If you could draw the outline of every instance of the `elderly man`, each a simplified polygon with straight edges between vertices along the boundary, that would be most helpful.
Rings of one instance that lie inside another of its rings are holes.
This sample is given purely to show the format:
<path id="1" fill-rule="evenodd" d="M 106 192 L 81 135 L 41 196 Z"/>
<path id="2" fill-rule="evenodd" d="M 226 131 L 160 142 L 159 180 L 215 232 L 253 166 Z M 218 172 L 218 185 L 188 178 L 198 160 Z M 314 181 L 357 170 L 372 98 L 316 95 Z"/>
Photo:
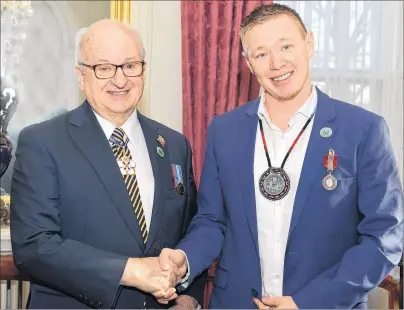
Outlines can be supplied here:
<path id="1" fill-rule="evenodd" d="M 140 37 L 132 30 L 117 21 L 102 20 L 79 32 L 77 40 L 77 62 L 76 71 L 80 88 L 85 94 L 87 100 L 74 110 L 39 124 L 32 125 L 21 131 L 17 148 L 11 190 L 12 199 L 11 230 L 14 260 L 18 268 L 31 276 L 29 308 L 150 308 L 171 307 L 194 308 L 202 302 L 205 276 L 201 276 L 184 294 L 177 296 L 174 287 L 181 282 L 180 271 L 174 265 L 170 270 L 161 271 L 157 258 L 162 248 L 175 246 L 185 233 L 191 219 L 197 211 L 195 186 L 193 177 L 191 147 L 184 136 L 140 114 L 135 108 L 142 96 L 145 80 L 145 54 Z"/>

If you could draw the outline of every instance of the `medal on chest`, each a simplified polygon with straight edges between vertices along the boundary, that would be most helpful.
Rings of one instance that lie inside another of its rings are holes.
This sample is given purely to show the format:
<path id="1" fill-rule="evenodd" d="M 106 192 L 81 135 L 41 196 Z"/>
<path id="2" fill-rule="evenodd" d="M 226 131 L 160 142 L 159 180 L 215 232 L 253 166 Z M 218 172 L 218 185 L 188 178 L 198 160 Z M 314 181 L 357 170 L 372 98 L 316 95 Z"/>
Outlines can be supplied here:
<path id="1" fill-rule="evenodd" d="M 290 187 L 290 179 L 286 173 L 283 169 L 279 168 L 270 167 L 263 173 L 259 181 L 260 191 L 264 197 L 270 200 L 279 200 L 285 197 L 289 191 Z"/>
<path id="2" fill-rule="evenodd" d="M 119 167 L 122 175 L 131 175 L 135 174 L 135 169 L 136 165 L 134 161 L 129 157 L 124 155 L 118 160 L 117 161 Z"/>
<path id="3" fill-rule="evenodd" d="M 259 119 L 259 123 L 263 145 L 268 163 L 269 168 L 262 174 L 259 180 L 259 188 L 262 195 L 268 200 L 275 201 L 283 199 L 288 193 L 290 189 L 291 183 L 289 177 L 284 169 L 285 164 L 290 154 L 305 130 L 313 118 L 315 113 L 313 112 L 294 141 L 286 154 L 280 167 L 272 167 L 268 151 L 265 137 L 261 118 Z"/>
<path id="4" fill-rule="evenodd" d="M 323 178 L 322 183 L 323 187 L 327 190 L 334 190 L 337 186 L 337 180 L 332 174 L 333 170 L 337 168 L 338 164 L 338 155 L 335 155 L 335 153 L 334 149 L 330 149 L 328 154 L 324 155 L 324 159 L 323 162 L 324 166 L 327 170 L 327 175 Z"/>

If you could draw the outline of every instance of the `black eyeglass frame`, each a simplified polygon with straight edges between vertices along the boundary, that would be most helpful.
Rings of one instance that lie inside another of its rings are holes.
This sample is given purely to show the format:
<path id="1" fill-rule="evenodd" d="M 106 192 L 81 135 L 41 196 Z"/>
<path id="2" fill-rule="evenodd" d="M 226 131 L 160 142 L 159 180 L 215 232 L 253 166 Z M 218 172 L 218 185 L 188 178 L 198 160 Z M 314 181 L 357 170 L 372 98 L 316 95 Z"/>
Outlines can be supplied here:
<path id="1" fill-rule="evenodd" d="M 119 69 L 120 67 L 123 73 L 126 77 L 137 77 L 142 75 L 144 71 L 144 65 L 147 63 L 144 61 L 130 61 L 132 62 L 127 62 L 120 65 L 113 64 L 109 63 L 104 63 L 92 65 L 86 64 L 81 62 L 79 63 L 78 64 L 92 69 L 97 79 L 111 79 L 115 77 L 118 67 Z M 110 77 L 105 78 L 103 77 L 101 78 L 97 76 L 96 70 L 98 66 L 102 66 L 103 65 L 111 65 L 115 67 L 115 71 L 114 74 Z M 141 69 L 142 67 L 141 73 L 137 75 L 129 75 L 125 74 L 123 66 L 131 63 L 140 64 L 141 64 Z"/>

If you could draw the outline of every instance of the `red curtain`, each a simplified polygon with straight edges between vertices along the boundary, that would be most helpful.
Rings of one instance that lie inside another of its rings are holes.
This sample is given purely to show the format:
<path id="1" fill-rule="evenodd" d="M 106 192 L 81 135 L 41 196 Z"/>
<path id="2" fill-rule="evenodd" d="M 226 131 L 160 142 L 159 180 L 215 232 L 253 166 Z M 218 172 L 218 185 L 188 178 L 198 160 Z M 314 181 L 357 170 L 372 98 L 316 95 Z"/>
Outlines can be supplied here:
<path id="1" fill-rule="evenodd" d="M 242 50 L 239 34 L 239 26 L 244 18 L 255 8 L 262 4 L 271 4 L 270 0 L 219 1 L 181 1 L 182 39 L 182 70 L 183 92 L 183 131 L 189 140 L 194 153 L 193 164 L 196 182 L 198 186 L 202 167 L 207 129 L 208 124 L 214 116 L 233 109 L 259 96 L 259 85 L 256 80 L 251 74 L 241 54 Z M 209 275 L 204 298 L 204 309 L 208 306 L 213 287 L 212 283 L 215 271 L 215 263 L 209 270 Z"/>
<path id="2" fill-rule="evenodd" d="M 259 85 L 251 74 L 241 54 L 242 50 L 239 34 L 239 27 L 243 18 L 259 5 L 272 3 L 267 0 L 245 0 L 243 1 L 182 1 L 181 5 L 182 25 L 182 70 L 183 92 L 183 132 L 189 140 L 194 153 L 193 164 L 196 182 L 198 186 L 203 160 L 207 128 L 208 124 L 214 116 L 230 110 L 258 97 L 259 93 Z"/>

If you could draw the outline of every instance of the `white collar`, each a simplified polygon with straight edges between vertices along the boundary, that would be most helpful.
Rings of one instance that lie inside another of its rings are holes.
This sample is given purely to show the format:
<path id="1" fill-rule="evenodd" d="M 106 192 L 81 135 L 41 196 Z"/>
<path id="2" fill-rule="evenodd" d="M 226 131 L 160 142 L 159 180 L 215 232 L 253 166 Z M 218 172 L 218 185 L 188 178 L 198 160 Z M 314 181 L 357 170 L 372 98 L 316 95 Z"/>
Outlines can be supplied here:
<path id="1" fill-rule="evenodd" d="M 125 133 L 129 140 L 133 143 L 135 142 L 136 135 L 135 134 L 139 128 L 140 124 L 138 119 L 137 110 L 135 109 L 132 114 L 124 124 L 120 127 Z M 93 110 L 94 113 L 97 119 L 107 138 L 109 140 L 112 134 L 116 127 L 115 125 L 101 116 Z"/>
<path id="2" fill-rule="evenodd" d="M 295 121 L 294 120 L 297 114 L 300 114 L 309 119 L 314 110 L 317 104 L 317 91 L 316 87 L 312 86 L 312 91 L 309 97 L 306 101 L 299 109 L 299 110 L 294 113 L 289 122 L 289 126 L 293 125 Z M 271 128 L 278 128 L 272 122 L 268 114 L 265 105 L 264 93 L 261 97 L 257 113 L 260 119 L 265 120 Z"/>

